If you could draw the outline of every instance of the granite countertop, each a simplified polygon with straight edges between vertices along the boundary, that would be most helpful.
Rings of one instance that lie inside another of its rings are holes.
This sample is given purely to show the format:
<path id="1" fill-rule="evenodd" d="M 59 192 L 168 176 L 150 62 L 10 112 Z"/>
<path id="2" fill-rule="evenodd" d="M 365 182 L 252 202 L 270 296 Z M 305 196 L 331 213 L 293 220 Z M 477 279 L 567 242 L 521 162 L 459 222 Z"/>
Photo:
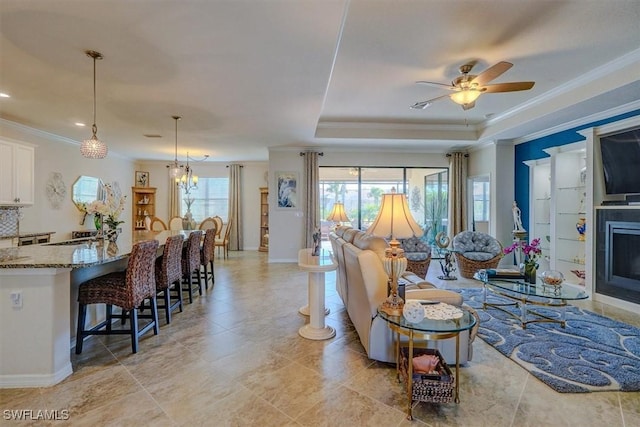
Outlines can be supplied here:
<path id="1" fill-rule="evenodd" d="M 182 234 L 186 238 L 191 231 L 135 231 L 132 237 L 128 235 L 121 235 L 116 243 L 100 240 L 78 239 L 69 241 L 0 249 L 0 269 L 21 268 L 80 268 L 112 262 L 126 257 L 130 254 L 133 243 L 144 240 L 157 239 L 162 246 L 168 236 Z"/>
<path id="2" fill-rule="evenodd" d="M 17 235 L 8 235 L 0 236 L 0 240 L 7 239 L 19 238 L 28 237 L 33 237 L 47 235 L 55 234 L 55 232 L 53 231 L 48 231 L 44 232 L 21 232 Z"/>

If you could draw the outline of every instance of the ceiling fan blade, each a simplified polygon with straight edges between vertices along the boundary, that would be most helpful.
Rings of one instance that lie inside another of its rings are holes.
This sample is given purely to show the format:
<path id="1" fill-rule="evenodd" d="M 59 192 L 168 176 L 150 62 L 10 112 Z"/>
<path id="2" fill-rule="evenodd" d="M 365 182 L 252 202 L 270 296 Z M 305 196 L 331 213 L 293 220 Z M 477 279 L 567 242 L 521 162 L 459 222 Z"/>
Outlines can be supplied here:
<path id="1" fill-rule="evenodd" d="M 412 109 L 425 109 L 432 105 L 434 102 L 440 99 L 447 97 L 449 97 L 449 95 L 443 95 L 429 100 L 418 102 L 409 107 Z"/>
<path id="2" fill-rule="evenodd" d="M 475 107 L 475 101 L 473 101 L 473 102 L 465 104 L 462 105 L 463 110 L 468 110 L 474 107 Z"/>
<path id="3" fill-rule="evenodd" d="M 415 82 L 418 84 L 422 84 L 436 87 L 444 89 L 454 90 L 458 90 L 455 86 L 448 84 L 439 83 L 435 82 L 423 81 L 419 81 Z"/>
<path id="4" fill-rule="evenodd" d="M 514 64 L 507 62 L 503 61 L 498 63 L 487 69 L 475 77 L 471 82 L 471 84 L 477 84 L 478 86 L 482 86 L 498 77 L 505 72 L 511 68 Z"/>
<path id="5" fill-rule="evenodd" d="M 483 89 L 485 89 L 485 93 L 494 93 L 505 92 L 518 91 L 529 90 L 534 86 L 535 82 L 513 82 L 509 83 L 502 83 L 483 86 Z"/>

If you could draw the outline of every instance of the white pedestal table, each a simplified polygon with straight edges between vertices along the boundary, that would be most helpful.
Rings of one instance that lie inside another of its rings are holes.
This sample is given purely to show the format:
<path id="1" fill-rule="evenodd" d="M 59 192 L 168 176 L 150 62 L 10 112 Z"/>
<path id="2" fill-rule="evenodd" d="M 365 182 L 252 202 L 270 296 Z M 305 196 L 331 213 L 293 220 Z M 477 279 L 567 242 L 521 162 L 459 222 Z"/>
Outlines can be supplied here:
<path id="1" fill-rule="evenodd" d="M 305 338 L 315 340 L 322 340 L 331 338 L 335 336 L 335 329 L 325 325 L 324 316 L 329 313 L 325 306 L 325 272 L 333 271 L 337 269 L 337 263 L 333 258 L 331 252 L 325 250 L 321 250 L 319 256 L 313 256 L 311 248 L 300 249 L 298 256 L 298 265 L 301 270 L 308 272 L 308 306 L 300 308 L 299 312 L 304 314 L 305 309 L 308 309 L 308 314 L 310 318 L 310 322 L 299 329 L 299 334 Z"/>

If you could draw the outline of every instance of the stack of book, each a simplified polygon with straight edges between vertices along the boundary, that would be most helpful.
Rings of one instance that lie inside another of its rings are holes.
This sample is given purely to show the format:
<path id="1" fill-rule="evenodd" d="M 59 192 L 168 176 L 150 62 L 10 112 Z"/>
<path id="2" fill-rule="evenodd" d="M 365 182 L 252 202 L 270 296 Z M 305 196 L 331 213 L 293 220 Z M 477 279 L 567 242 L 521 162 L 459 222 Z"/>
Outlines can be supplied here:
<path id="1" fill-rule="evenodd" d="M 487 274 L 489 279 L 493 278 L 504 279 L 523 279 L 524 275 L 518 270 L 514 269 L 487 269 Z"/>

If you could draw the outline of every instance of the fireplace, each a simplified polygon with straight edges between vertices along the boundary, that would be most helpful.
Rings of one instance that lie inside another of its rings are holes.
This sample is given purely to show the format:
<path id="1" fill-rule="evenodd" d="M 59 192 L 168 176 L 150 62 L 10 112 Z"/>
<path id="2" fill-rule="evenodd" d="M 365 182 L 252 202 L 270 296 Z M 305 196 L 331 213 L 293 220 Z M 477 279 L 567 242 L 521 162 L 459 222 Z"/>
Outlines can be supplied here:
<path id="1" fill-rule="evenodd" d="M 630 302 L 640 304 L 640 209 L 597 209 L 596 249 L 596 292 L 605 295 Z"/>

